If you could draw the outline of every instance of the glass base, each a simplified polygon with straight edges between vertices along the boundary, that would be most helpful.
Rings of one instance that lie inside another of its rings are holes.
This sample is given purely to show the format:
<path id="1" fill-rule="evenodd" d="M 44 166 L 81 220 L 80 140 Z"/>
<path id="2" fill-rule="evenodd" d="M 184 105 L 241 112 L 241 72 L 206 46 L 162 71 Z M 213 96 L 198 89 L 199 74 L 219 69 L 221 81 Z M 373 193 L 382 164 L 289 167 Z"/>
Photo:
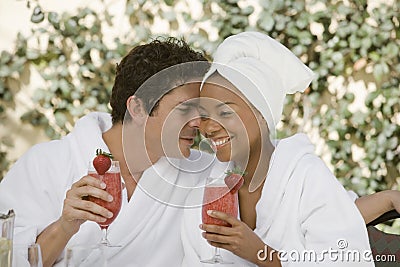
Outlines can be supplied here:
<path id="1" fill-rule="evenodd" d="M 200 262 L 210 264 L 233 264 L 233 262 L 226 261 L 219 255 L 215 255 L 213 258 L 205 260 L 201 260 Z"/>
<path id="2" fill-rule="evenodd" d="M 108 247 L 123 247 L 120 245 L 114 245 L 110 244 L 108 240 L 101 239 L 103 240 L 100 241 L 100 245 L 102 245 Z"/>
<path id="3" fill-rule="evenodd" d="M 108 225 L 106 226 L 100 226 L 103 233 L 103 236 L 100 242 L 101 245 L 108 247 L 123 247 L 120 245 L 111 245 L 107 237 L 107 233 Z"/>

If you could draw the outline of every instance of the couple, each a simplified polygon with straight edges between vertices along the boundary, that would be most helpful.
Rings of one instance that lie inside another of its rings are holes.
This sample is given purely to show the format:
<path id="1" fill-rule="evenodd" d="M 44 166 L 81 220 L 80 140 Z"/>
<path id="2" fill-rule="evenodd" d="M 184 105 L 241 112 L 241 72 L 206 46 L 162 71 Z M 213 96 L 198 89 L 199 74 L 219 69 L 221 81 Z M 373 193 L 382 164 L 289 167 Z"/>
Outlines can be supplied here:
<path id="1" fill-rule="evenodd" d="M 313 147 L 304 135 L 297 135 L 274 143 L 269 137 L 280 118 L 285 94 L 304 90 L 313 78 L 312 72 L 279 43 L 260 33 L 243 33 L 229 38 L 221 44 L 215 55 L 215 63 L 207 73 L 206 60 L 203 55 L 192 50 L 185 43 L 170 39 L 136 47 L 118 65 L 111 100 L 112 114 L 91 113 L 78 121 L 73 132 L 63 139 L 33 146 L 12 168 L 0 185 L 0 212 L 14 207 L 16 214 L 15 242 L 36 242 L 41 244 L 44 266 L 61 265 L 63 250 L 67 245 L 98 242 L 102 235 L 97 224 L 110 216 L 109 211 L 84 199 L 89 194 L 105 200 L 109 197 L 97 180 L 87 175 L 87 163 L 92 159 L 97 148 L 111 152 L 121 165 L 121 174 L 125 187 L 123 204 L 119 215 L 109 229 L 110 242 L 123 246 L 106 252 L 109 266 L 175 266 L 200 264 L 198 260 L 211 250 L 204 240 L 215 246 L 226 248 L 241 258 L 240 266 L 253 264 L 269 266 L 286 266 L 287 262 L 257 260 L 257 252 L 266 246 L 276 250 L 299 250 L 312 249 L 320 252 L 334 246 L 339 238 L 345 238 L 350 249 L 369 250 L 365 225 L 355 205 L 335 178 L 313 153 Z M 221 228 L 205 225 L 198 229 L 200 212 L 198 208 L 182 209 L 186 205 L 202 203 L 190 190 L 203 182 L 213 167 L 220 168 L 219 161 L 208 167 L 209 158 L 201 153 L 190 149 L 198 128 L 217 143 L 217 158 L 224 162 L 232 160 L 247 171 L 244 185 L 240 191 L 240 220 L 218 213 L 211 215 L 228 221 L 233 228 Z M 202 96 L 220 102 L 200 101 L 201 109 L 197 109 L 200 86 Z M 364 219 L 374 212 L 382 212 L 379 205 L 375 210 L 364 209 Z M 206 76 L 206 83 L 201 83 Z"/>

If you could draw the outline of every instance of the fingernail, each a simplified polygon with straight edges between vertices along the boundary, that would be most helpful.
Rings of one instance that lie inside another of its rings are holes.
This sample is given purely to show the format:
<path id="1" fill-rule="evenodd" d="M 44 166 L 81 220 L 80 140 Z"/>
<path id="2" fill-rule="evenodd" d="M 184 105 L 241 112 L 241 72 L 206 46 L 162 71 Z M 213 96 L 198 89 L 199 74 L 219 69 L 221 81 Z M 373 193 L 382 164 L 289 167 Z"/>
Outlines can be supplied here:
<path id="1" fill-rule="evenodd" d="M 207 214 L 210 215 L 214 214 L 213 213 L 213 210 L 207 210 Z"/>
<path id="2" fill-rule="evenodd" d="M 110 219 L 113 215 L 113 213 L 109 212 L 107 214 L 108 219 L 109 217 Z"/>
<path id="3" fill-rule="evenodd" d="M 203 229 L 203 224 L 200 224 L 199 227 L 201 229 Z"/>
<path id="4" fill-rule="evenodd" d="M 113 198 L 110 194 L 108 197 L 108 201 L 110 202 L 113 201 Z"/>
<path id="5" fill-rule="evenodd" d="M 100 222 L 104 222 L 108 219 L 105 218 L 102 218 L 101 217 Z"/>
<path id="6" fill-rule="evenodd" d="M 106 185 L 103 181 L 100 185 L 101 188 L 104 189 L 106 188 Z"/>

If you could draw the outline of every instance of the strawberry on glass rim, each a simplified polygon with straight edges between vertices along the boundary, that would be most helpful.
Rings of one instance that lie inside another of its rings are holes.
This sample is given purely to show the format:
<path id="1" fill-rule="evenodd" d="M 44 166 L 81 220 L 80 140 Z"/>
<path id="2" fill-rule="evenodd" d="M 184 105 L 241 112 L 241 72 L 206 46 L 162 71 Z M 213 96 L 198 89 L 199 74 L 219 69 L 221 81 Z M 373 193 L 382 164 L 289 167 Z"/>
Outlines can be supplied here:
<path id="1" fill-rule="evenodd" d="M 242 177 L 246 174 L 245 173 L 240 167 L 236 167 L 232 170 L 230 170 L 226 172 L 227 176 L 224 179 L 224 181 L 227 186 L 230 190 L 230 193 L 234 194 L 240 189 L 244 182 L 244 178 Z"/>
<path id="2" fill-rule="evenodd" d="M 93 160 L 93 165 L 99 175 L 103 175 L 108 171 L 111 166 L 111 160 L 113 157 L 114 156 L 110 153 L 105 152 L 100 149 L 97 149 L 96 152 L 96 156 Z"/>

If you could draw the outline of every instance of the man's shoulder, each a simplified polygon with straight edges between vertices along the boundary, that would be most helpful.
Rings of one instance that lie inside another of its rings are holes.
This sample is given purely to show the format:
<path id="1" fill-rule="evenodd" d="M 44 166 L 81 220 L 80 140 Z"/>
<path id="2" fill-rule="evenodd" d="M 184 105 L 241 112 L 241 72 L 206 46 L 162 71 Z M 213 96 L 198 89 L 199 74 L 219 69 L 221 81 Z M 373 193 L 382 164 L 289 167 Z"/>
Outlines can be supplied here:
<path id="1" fill-rule="evenodd" d="M 65 165 L 68 160 L 69 162 L 70 155 L 70 151 L 66 140 L 60 139 L 62 140 L 52 140 L 47 142 L 39 143 L 34 145 L 25 153 L 18 159 L 14 166 L 28 166 L 32 167 L 34 166 L 39 167 L 46 163 L 47 169 L 55 167 L 60 162 L 64 162 Z"/>
<path id="2" fill-rule="evenodd" d="M 65 147 L 66 142 L 67 141 L 63 139 L 60 139 L 56 140 L 52 140 L 45 142 L 39 143 L 32 146 L 26 153 L 26 155 L 35 156 L 35 155 L 46 156 L 51 156 L 51 154 L 62 154 L 66 151 L 60 150 L 64 145 Z"/>
<path id="3" fill-rule="evenodd" d="M 46 142 L 36 144 L 26 151 L 12 166 L 7 174 L 5 178 L 9 177 L 16 178 L 12 176 L 20 176 L 22 172 L 26 175 L 27 171 L 31 175 L 38 174 L 51 173 L 59 169 L 64 166 L 63 171 L 68 169 L 69 166 L 66 166 L 66 164 L 69 160 L 70 154 L 66 148 L 63 140 L 54 140 Z"/>

